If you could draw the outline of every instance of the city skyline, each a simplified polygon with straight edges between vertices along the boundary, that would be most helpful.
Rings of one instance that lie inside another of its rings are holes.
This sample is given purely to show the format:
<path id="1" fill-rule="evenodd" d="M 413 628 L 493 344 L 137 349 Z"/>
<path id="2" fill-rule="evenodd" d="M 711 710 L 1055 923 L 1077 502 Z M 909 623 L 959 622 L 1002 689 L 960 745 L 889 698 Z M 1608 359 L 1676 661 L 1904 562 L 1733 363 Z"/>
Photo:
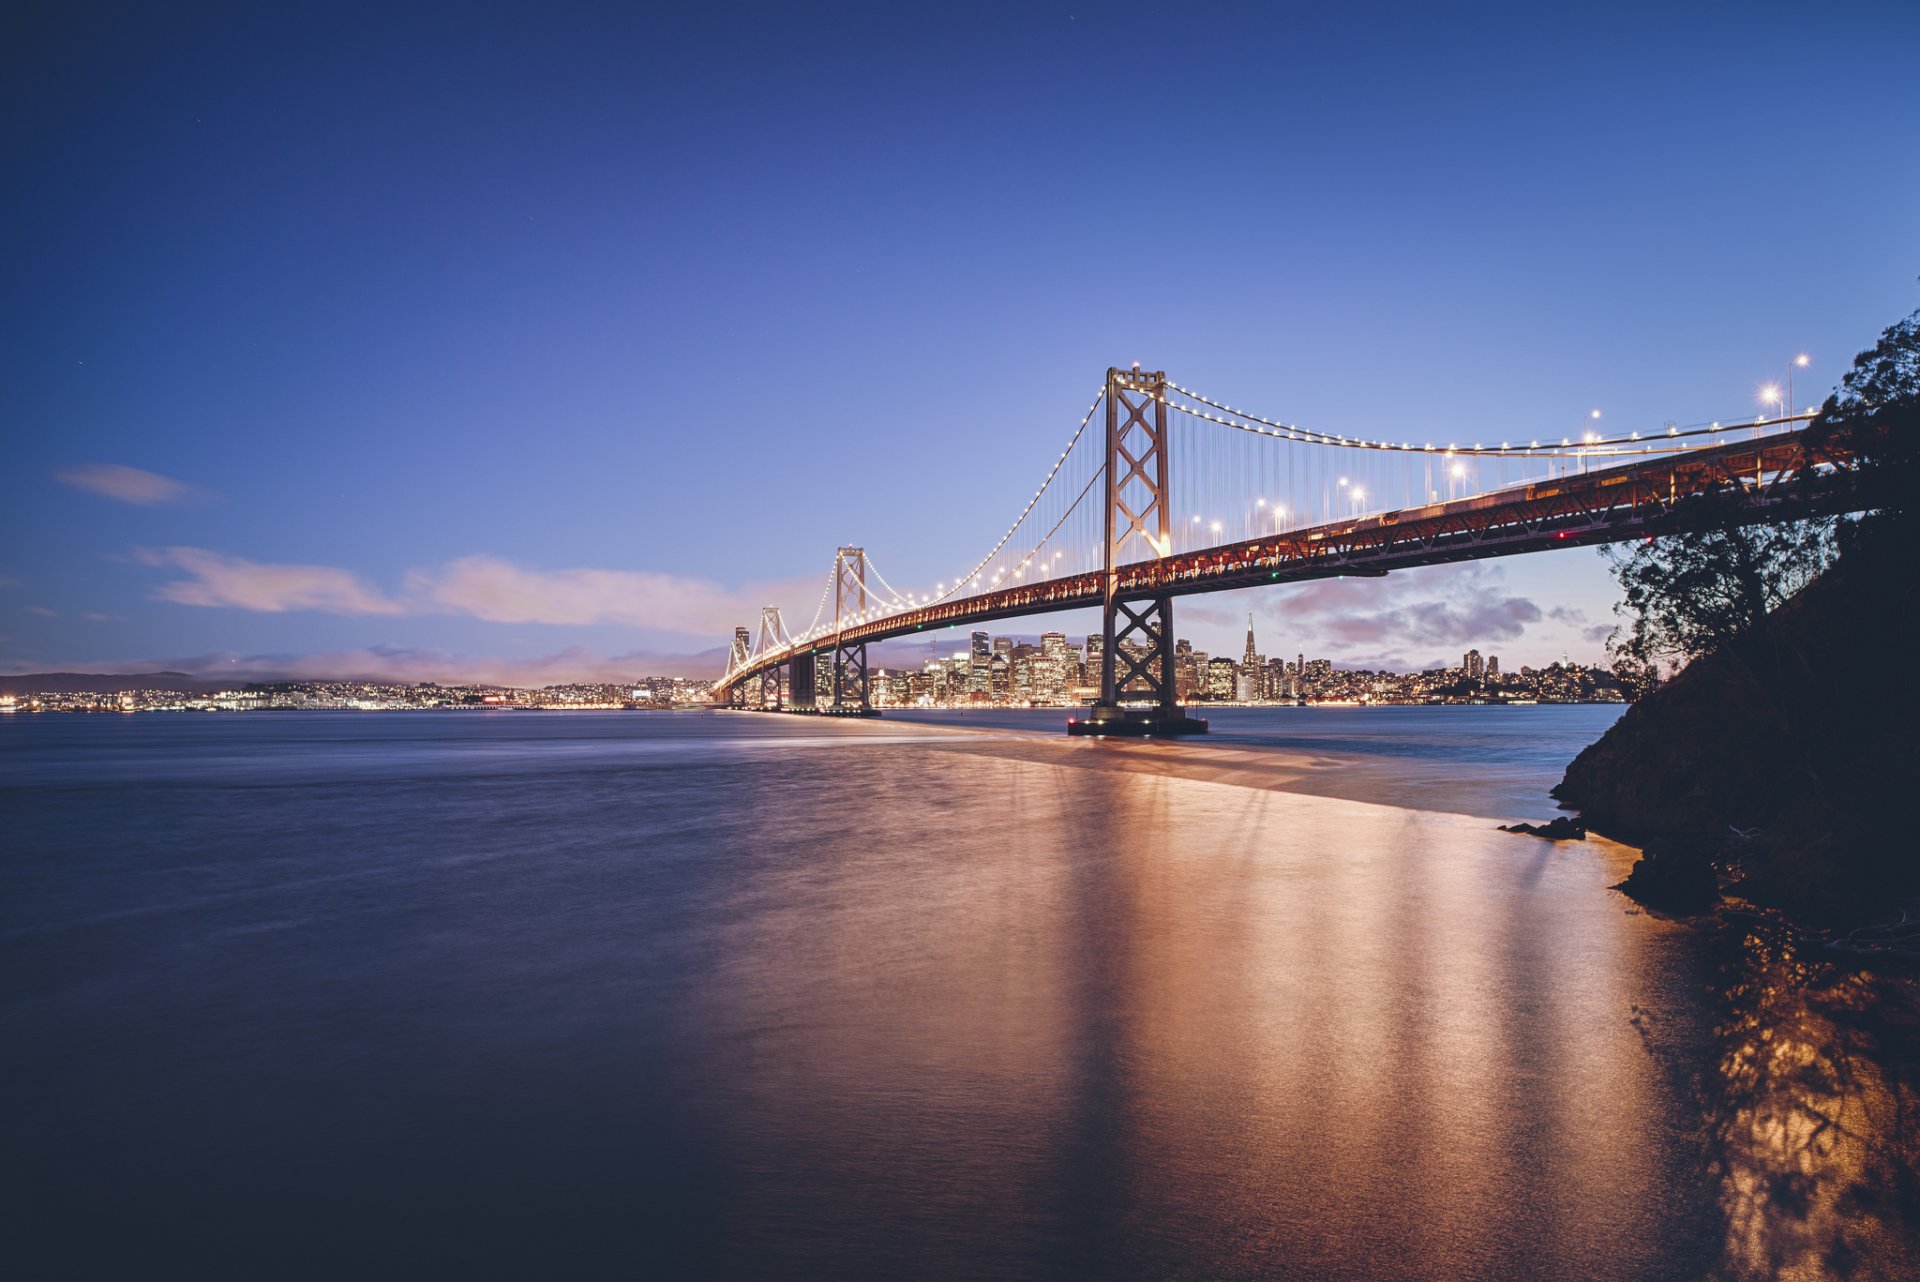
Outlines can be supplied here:
<path id="1" fill-rule="evenodd" d="M 713 682 L 670 674 L 639 674 L 614 683 L 557 683 L 535 688 L 472 682 L 345 680 L 236 681 L 227 686 L 203 680 L 120 687 L 98 682 L 90 689 L 60 687 L 56 681 L 29 687 L 0 673 L 0 712 L 77 711 L 483 709 L 600 710 L 707 706 Z M 1435 666 L 1408 672 L 1353 668 L 1322 656 L 1263 654 L 1250 619 L 1241 659 L 1207 653 L 1181 637 L 1174 645 L 1175 681 L 1182 702 L 1257 704 L 1292 703 L 1440 703 L 1622 701 L 1627 691 L 1606 669 L 1559 661 L 1542 669 L 1511 665 L 1503 678 L 1499 657 L 1469 649 L 1455 666 Z M 874 708 L 1083 707 L 1099 695 L 1104 643 L 1099 632 L 1078 639 L 1057 630 L 1032 635 L 998 634 L 978 629 L 966 633 L 966 646 L 941 654 L 936 639 L 918 664 L 898 659 L 871 667 Z M 816 690 L 831 683 L 829 656 L 816 656 Z"/>
<path id="2" fill-rule="evenodd" d="M 1774 31 L 1667 13 L 1651 41 L 1616 14 L 1534 16 L 1511 31 L 1410 8 L 1392 21 L 1339 13 L 1262 15 L 1222 43 L 1218 16 L 1157 17 L 1152 38 L 1170 66 L 1211 66 L 1206 92 L 1152 96 L 1097 71 L 1138 51 L 1131 20 L 988 10 L 962 24 L 906 13 L 756 21 L 582 13 L 575 22 L 395 14 L 383 42 L 308 30 L 290 15 L 33 14 L 3 55 L 19 108 L 0 122 L 18 175 L 0 206 L 9 233 L 6 420 L 17 425 L 0 562 L 0 668 L 567 681 L 666 666 L 717 672 L 729 633 L 770 601 L 804 617 L 834 545 L 863 541 L 915 589 L 954 577 L 1004 526 L 1109 365 L 1139 359 L 1326 430 L 1443 441 L 1458 433 L 1570 430 L 1597 409 L 1622 430 L 1753 413 L 1767 388 L 1796 375 L 1795 402 L 1817 401 L 1887 316 L 1909 309 L 1920 177 L 1883 163 L 1856 124 L 1895 78 L 1909 8 L 1888 6 L 1865 42 L 1855 14 L 1795 13 L 1799 55 L 1857 72 L 1816 95 L 1762 93 Z M 1573 551 L 1181 602 L 1178 629 L 1214 654 L 1232 646 L 1247 609 L 1353 666 L 1415 668 L 1493 644 L 1519 662 L 1598 656 L 1615 592 L 1596 553 Z M 1132 190 L 1108 157 L 1114 141 L 1179 162 L 1145 202 L 1094 200 Z M 1792 199 L 1792 164 L 1850 174 L 1851 201 Z M 1720 215 L 1726 192 L 1758 188 L 1735 223 Z M 1415 192 L 1419 215 L 1383 222 Z"/>

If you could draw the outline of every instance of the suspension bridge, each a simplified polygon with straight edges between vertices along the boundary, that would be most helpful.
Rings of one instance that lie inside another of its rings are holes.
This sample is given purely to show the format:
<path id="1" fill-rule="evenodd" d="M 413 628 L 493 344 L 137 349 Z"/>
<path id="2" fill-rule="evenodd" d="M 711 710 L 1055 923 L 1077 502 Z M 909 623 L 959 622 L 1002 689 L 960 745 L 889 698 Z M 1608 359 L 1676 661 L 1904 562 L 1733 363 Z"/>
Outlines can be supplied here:
<path id="1" fill-rule="evenodd" d="M 1821 430 L 1812 411 L 1681 426 L 1607 437 L 1590 418 L 1579 433 L 1548 439 L 1432 443 L 1362 439 L 1317 431 L 1243 410 L 1137 367 L 1109 369 L 1102 388 L 1023 509 L 986 553 L 954 578 L 916 592 L 896 590 L 863 547 L 839 547 L 811 622 L 794 634 L 773 605 L 763 609 L 757 633 L 738 627 L 715 699 L 730 706 L 833 715 L 871 715 L 866 647 L 917 632 L 1088 607 L 1102 610 L 1100 696 L 1072 733 L 1172 736 L 1205 731 L 1175 698 L 1173 600 L 1180 596 L 1333 577 L 1380 576 L 1397 569 L 1636 539 L 1719 524 L 1792 520 L 1860 508 L 1858 451 L 1845 433 Z M 1104 407 L 1104 444 L 1087 431 Z"/>

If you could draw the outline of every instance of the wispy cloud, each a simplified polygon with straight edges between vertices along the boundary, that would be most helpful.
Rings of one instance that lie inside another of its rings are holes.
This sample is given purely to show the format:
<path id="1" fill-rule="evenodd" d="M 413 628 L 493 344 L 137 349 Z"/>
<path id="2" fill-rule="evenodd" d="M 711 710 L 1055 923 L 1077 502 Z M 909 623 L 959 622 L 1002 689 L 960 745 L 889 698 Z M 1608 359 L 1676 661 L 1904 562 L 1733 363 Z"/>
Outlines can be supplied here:
<path id="1" fill-rule="evenodd" d="M 308 610 L 347 615 L 463 615 L 492 622 L 576 626 L 610 624 L 692 636 L 722 635 L 738 624 L 752 624 L 760 606 L 768 601 L 797 603 L 805 594 L 817 595 L 817 583 L 779 583 L 730 588 L 707 580 L 654 572 L 584 568 L 540 570 L 482 554 L 461 558 L 439 568 L 409 573 L 401 593 L 391 594 L 348 569 L 315 565 L 262 563 L 200 547 L 134 548 L 133 558 L 142 564 L 185 571 L 188 577 L 161 584 L 152 595 L 179 604 L 270 612 Z"/>
<path id="2" fill-rule="evenodd" d="M 404 613 L 406 608 L 348 570 L 325 566 L 259 563 L 190 546 L 135 550 L 134 556 L 144 564 L 183 570 L 191 577 L 163 583 L 152 593 L 156 598 L 193 606 L 237 608 L 265 612 L 308 610 L 350 615 L 392 615 Z"/>
<path id="3" fill-rule="evenodd" d="M 1383 578 L 1335 578 L 1286 587 L 1183 600 L 1175 610 L 1178 621 L 1229 629 L 1236 640 L 1250 610 L 1256 615 L 1257 641 L 1265 651 L 1290 657 L 1297 651 L 1334 657 L 1345 666 L 1397 670 L 1458 663 L 1461 650 L 1471 647 L 1485 651 L 1542 646 L 1552 637 L 1555 650 L 1576 636 L 1590 643 L 1603 640 L 1610 627 L 1592 624 L 1590 614 L 1518 591 L 1499 563 L 1471 563 L 1394 573 Z"/>
<path id="4" fill-rule="evenodd" d="M 42 617 L 51 618 L 58 617 L 57 612 L 48 607 L 37 605 L 30 605 L 25 608 L 27 613 Z"/>
<path id="5" fill-rule="evenodd" d="M 56 479 L 68 485 L 103 497 L 130 504 L 150 506 L 183 501 L 195 492 L 193 486 L 157 473 L 119 464 L 94 464 L 65 469 L 55 473 Z"/>
<path id="6" fill-rule="evenodd" d="M 714 634 L 751 620 L 759 601 L 710 581 L 653 572 L 581 568 L 552 570 L 530 569 L 491 556 L 477 555 L 458 559 L 439 570 L 409 575 L 408 592 L 427 611 L 469 615 L 494 622 L 566 625 L 620 624 L 653 630 L 694 634 Z"/>

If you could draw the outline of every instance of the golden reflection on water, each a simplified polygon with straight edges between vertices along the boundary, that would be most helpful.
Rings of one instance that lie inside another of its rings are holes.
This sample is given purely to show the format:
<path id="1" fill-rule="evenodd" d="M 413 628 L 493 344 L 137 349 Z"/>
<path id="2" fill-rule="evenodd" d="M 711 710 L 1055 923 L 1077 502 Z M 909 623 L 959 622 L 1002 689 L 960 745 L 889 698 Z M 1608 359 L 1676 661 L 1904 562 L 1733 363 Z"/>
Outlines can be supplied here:
<path id="1" fill-rule="evenodd" d="M 726 1129 L 770 1187 L 741 1193 L 741 1234 L 779 1237 L 804 1261 L 807 1241 L 864 1241 L 869 1265 L 962 1255 L 1014 1274 L 1071 1263 L 1090 1276 L 1675 1277 L 1673 1244 L 1672 1161 L 1661 1135 L 1683 1129 L 1685 1100 L 1651 1063 L 1628 1012 L 1660 987 L 1678 927 L 1625 913 L 1604 887 L 1618 875 L 1595 850 L 1519 841 L 1477 820 L 1138 773 L 1112 773 L 931 751 L 874 778 L 859 821 L 842 831 L 772 830 L 705 1008 L 724 1039 Z M 928 777 L 959 761 L 985 803 L 956 798 L 947 814 L 925 814 Z M 810 1172 L 812 1191 L 789 1188 L 794 1169 Z M 883 821 L 918 806 L 912 824 Z"/>
<path id="2" fill-rule="evenodd" d="M 1711 1150 L 1727 1231 L 1719 1273 L 1728 1279 L 1920 1279 L 1920 1131 L 1916 1131 L 1916 1071 L 1920 1071 L 1920 1010 L 1915 1009 L 1912 986 L 1812 960 L 1779 925 L 1763 921 L 1741 931 L 1735 956 L 1727 968 L 1731 1017 L 1716 1032 L 1720 1057 L 1705 1094 Z"/>

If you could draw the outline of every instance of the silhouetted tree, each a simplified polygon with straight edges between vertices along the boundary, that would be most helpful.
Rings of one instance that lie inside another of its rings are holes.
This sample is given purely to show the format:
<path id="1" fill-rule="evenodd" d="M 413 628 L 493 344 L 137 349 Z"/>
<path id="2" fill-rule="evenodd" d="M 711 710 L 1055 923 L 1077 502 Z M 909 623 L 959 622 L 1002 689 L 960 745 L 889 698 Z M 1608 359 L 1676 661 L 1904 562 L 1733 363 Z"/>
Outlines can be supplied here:
<path id="1" fill-rule="evenodd" d="M 1744 526 L 1728 521 L 1687 533 L 1661 536 L 1605 553 L 1624 595 L 1616 610 L 1626 621 L 1610 640 L 1608 650 L 1616 666 L 1652 665 L 1664 661 L 1678 666 L 1730 647 L 1759 628 L 1766 618 L 1832 564 L 1836 549 L 1832 519 L 1793 522 L 1775 526 Z"/>

